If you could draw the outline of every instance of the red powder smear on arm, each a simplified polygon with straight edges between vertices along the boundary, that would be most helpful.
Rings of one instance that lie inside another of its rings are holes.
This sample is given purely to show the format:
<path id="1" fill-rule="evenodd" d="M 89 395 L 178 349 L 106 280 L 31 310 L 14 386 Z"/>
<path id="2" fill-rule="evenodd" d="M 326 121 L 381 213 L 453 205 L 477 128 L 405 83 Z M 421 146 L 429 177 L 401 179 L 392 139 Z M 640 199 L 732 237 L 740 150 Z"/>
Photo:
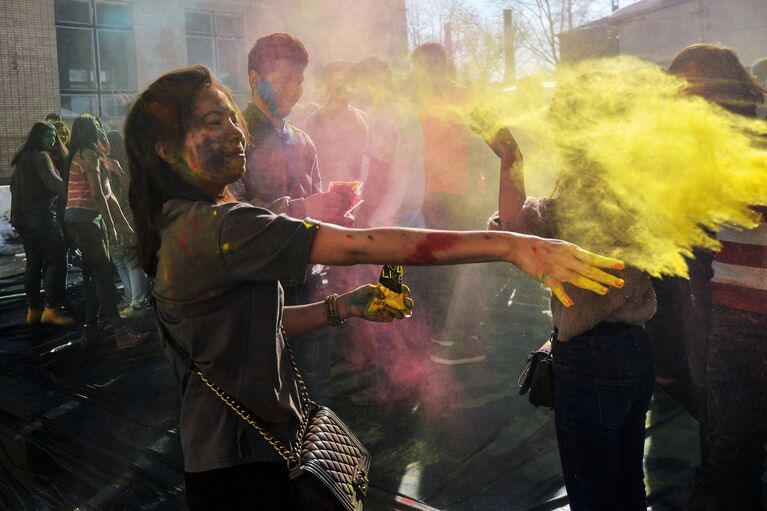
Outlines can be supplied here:
<path id="1" fill-rule="evenodd" d="M 437 259 L 434 253 L 437 251 L 444 251 L 450 249 L 456 244 L 458 238 L 457 234 L 436 233 L 426 235 L 425 239 L 415 247 L 415 252 L 407 256 L 404 260 L 405 264 L 416 265 L 424 265 L 436 263 Z"/>

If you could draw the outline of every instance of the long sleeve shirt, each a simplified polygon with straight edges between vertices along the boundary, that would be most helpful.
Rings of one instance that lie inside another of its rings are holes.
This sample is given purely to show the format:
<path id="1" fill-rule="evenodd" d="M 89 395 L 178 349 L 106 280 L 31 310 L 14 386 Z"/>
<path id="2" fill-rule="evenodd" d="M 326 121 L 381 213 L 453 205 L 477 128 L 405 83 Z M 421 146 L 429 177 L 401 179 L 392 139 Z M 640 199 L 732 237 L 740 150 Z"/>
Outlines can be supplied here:
<path id="1" fill-rule="evenodd" d="M 285 213 L 298 218 L 303 218 L 303 199 L 322 191 L 322 186 L 316 149 L 310 137 L 303 131 L 286 122 L 282 127 L 275 127 L 272 122 L 252 103 L 244 112 L 249 132 L 249 138 L 246 150 L 246 174 L 229 188 L 239 200 L 280 213 Z"/>
<path id="2" fill-rule="evenodd" d="M 14 168 L 11 181 L 12 202 L 11 207 L 11 222 L 14 226 L 23 225 L 37 225 L 50 217 L 52 202 L 59 196 L 66 197 L 66 187 L 48 153 L 42 151 L 25 154 L 20 158 Z"/>

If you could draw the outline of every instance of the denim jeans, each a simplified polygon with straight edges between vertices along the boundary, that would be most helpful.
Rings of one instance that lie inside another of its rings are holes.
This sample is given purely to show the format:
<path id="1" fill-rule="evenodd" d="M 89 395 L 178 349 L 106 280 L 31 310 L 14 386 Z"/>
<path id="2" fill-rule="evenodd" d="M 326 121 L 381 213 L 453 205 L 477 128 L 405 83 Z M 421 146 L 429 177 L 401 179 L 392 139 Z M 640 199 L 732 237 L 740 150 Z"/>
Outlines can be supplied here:
<path id="1" fill-rule="evenodd" d="M 83 260 L 83 279 L 86 291 L 86 323 L 95 324 L 100 311 L 101 319 L 115 325 L 121 321 L 117 307 L 116 290 L 113 275 L 113 266 L 110 259 L 106 229 L 102 220 L 98 218 L 92 221 L 72 222 L 65 223 L 67 230 L 82 254 Z"/>
<path id="2" fill-rule="evenodd" d="M 14 225 L 23 243 L 26 259 L 24 282 L 28 308 L 40 309 L 43 305 L 43 299 L 40 292 L 40 281 L 43 276 L 43 285 L 45 292 L 44 302 L 45 307 L 55 307 L 65 298 L 66 286 L 66 249 L 62 229 L 53 214 L 47 220 L 30 224 L 22 224 Z"/>
<path id="3" fill-rule="evenodd" d="M 554 342 L 553 358 L 555 423 L 561 462 L 571 511 L 633 511 L 647 509 L 643 469 L 643 456 L 645 433 L 645 419 L 654 385 L 654 370 L 646 333 L 642 327 L 632 327 L 614 335 L 597 336 L 579 335 L 566 342 Z"/>
<path id="4" fill-rule="evenodd" d="M 138 265 L 137 258 L 122 254 L 113 254 L 113 262 L 117 270 L 124 287 L 124 297 L 129 304 L 136 308 L 144 308 L 147 297 L 148 277 Z"/>
<path id="5" fill-rule="evenodd" d="M 765 458 L 765 443 L 767 439 L 767 333 L 767 316 L 718 306 L 712 312 L 712 333 L 709 346 L 708 372 L 709 386 L 708 404 L 710 432 L 709 437 L 710 452 L 709 464 L 713 479 L 717 510 L 762 511 L 764 507 L 762 476 Z"/>

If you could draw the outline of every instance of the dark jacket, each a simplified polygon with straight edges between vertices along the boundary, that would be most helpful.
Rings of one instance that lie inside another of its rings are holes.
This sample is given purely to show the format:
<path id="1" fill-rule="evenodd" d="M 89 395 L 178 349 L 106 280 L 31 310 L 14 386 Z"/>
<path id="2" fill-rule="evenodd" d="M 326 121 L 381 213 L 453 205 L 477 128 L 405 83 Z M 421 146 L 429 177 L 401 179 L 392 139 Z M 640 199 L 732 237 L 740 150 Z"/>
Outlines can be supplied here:
<path id="1" fill-rule="evenodd" d="M 38 226 L 51 218 L 53 201 L 59 196 L 66 197 L 65 185 L 54 165 L 49 154 L 45 152 L 31 152 L 21 156 L 15 165 L 11 180 L 10 190 L 12 195 L 11 206 L 11 222 L 15 227 L 22 226 Z"/>

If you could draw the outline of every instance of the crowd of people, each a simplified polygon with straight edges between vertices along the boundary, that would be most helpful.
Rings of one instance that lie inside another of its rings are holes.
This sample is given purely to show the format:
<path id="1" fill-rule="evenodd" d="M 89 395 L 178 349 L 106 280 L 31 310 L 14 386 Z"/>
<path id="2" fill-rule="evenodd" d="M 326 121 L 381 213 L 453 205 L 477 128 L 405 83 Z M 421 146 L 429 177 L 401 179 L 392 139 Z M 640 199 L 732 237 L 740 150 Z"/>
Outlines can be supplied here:
<path id="1" fill-rule="evenodd" d="M 571 510 L 646 510 L 643 462 L 646 415 L 656 382 L 678 400 L 700 424 L 701 459 L 689 505 L 689 510 L 763 510 L 762 479 L 767 435 L 767 376 L 766 224 L 750 232 L 720 232 L 725 249 L 716 255 L 700 251 L 689 259 L 691 279 L 652 279 L 641 271 L 558 240 L 557 202 L 568 198 L 567 182 L 559 182 L 550 197 L 529 197 L 525 189 L 522 152 L 506 127 L 481 138 L 461 119 L 444 115 L 468 97 L 442 44 L 421 44 L 411 55 L 412 71 L 400 77 L 380 58 L 328 63 L 320 72 L 325 104 L 296 118 L 302 129 L 287 120 L 302 95 L 309 54 L 299 39 L 279 32 L 259 39 L 248 54 L 249 105 L 240 112 L 227 88 L 203 65 L 174 70 L 156 80 L 134 100 L 122 131 L 107 131 L 96 117 L 81 114 L 70 128 L 55 115 L 35 124 L 13 160 L 12 219 L 26 252 L 27 324 L 73 325 L 67 301 L 67 266 L 76 256 L 80 258 L 87 305 L 81 343 L 86 347 L 109 337 L 121 348 L 132 348 L 148 338 L 132 321 L 148 314 L 150 286 L 157 318 L 167 335 L 222 389 L 255 412 L 275 437 L 290 445 L 300 424 L 299 392 L 285 346 L 288 339 L 303 335 L 308 346 L 328 342 L 323 327 L 340 325 L 353 318 L 386 323 L 405 317 L 398 310 L 369 311 L 366 304 L 379 294 L 369 269 L 352 267 L 361 263 L 440 267 L 413 271 L 428 339 L 437 351 L 418 363 L 471 364 L 485 359 L 476 331 L 482 303 L 463 303 L 461 314 L 449 314 L 452 296 L 478 281 L 476 267 L 442 267 L 456 263 L 509 261 L 552 290 L 554 413 L 562 468 Z M 187 498 L 191 509 L 291 509 L 288 469 L 267 443 L 192 375 L 188 361 L 167 344 L 164 348 L 181 388 L 181 430 Z M 668 72 L 688 80 L 687 94 L 700 96 L 735 114 L 754 117 L 767 92 L 731 50 L 717 45 L 695 45 L 679 53 Z M 500 196 L 487 193 L 488 162 L 499 172 Z M 350 321 L 351 337 L 370 337 L 367 323 Z M 118 304 L 114 270 L 125 288 L 122 304 Z M 582 155 L 572 155 L 585 173 L 593 163 Z"/>
<path id="2" fill-rule="evenodd" d="M 27 259 L 25 274 L 25 290 L 27 298 L 26 324 L 30 326 L 41 324 L 71 326 L 76 322 L 71 315 L 72 304 L 67 296 L 67 278 L 70 262 L 78 261 L 81 268 L 86 304 L 85 322 L 82 326 L 82 345 L 86 348 L 105 336 L 113 338 L 120 349 L 133 347 L 147 339 L 147 333 L 137 331 L 124 320 L 144 316 L 148 310 L 147 277 L 138 267 L 133 240 L 133 229 L 129 221 L 130 209 L 127 203 L 127 175 L 121 163 L 122 135 L 116 130 L 108 134 L 99 120 L 88 114 L 78 117 L 70 128 L 54 112 L 43 121 L 35 123 L 21 148 L 13 158 L 11 222 L 21 238 Z M 119 270 L 125 293 L 123 301 L 119 304 L 113 275 L 115 266 Z M 44 273 L 44 294 L 40 293 L 40 280 Z"/>

